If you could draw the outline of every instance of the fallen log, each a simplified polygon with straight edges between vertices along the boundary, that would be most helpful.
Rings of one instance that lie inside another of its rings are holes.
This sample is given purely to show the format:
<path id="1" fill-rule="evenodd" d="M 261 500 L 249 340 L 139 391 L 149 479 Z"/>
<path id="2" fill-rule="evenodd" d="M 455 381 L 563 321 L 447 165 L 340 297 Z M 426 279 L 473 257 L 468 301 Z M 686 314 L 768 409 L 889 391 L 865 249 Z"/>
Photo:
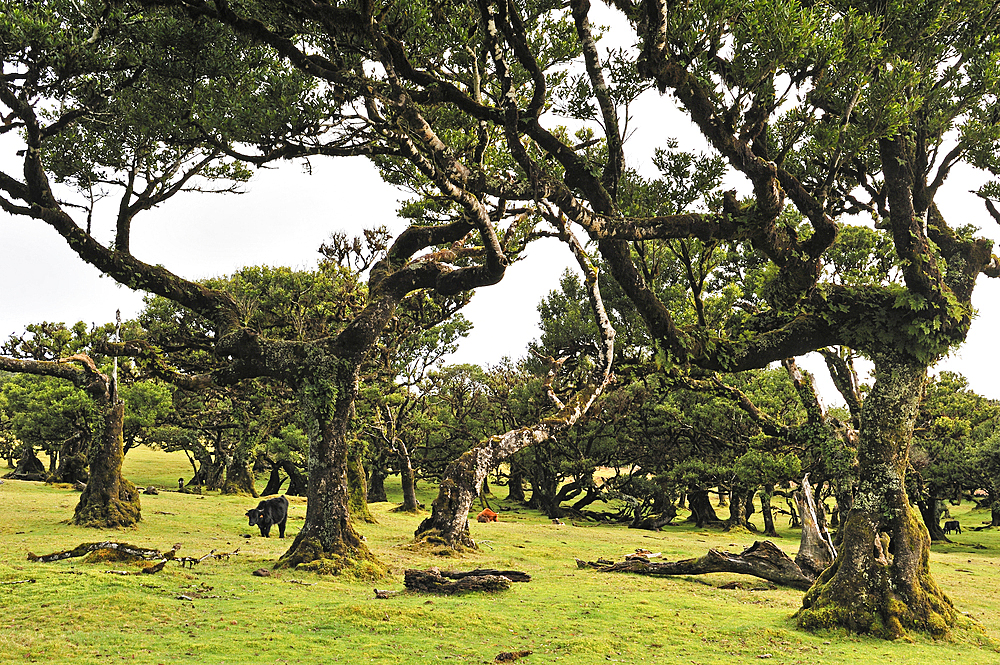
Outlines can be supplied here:
<path id="1" fill-rule="evenodd" d="M 807 574 L 779 548 L 770 541 L 758 541 L 738 555 L 713 549 L 700 558 L 682 560 L 674 562 L 650 562 L 647 558 L 635 557 L 608 565 L 602 562 L 587 562 L 576 558 L 578 567 L 593 568 L 601 572 L 626 572 L 654 576 L 696 575 L 720 572 L 744 574 L 761 578 L 777 584 L 803 590 L 809 589 L 815 578 Z"/>
<path id="2" fill-rule="evenodd" d="M 441 576 L 444 577 L 457 580 L 472 576 L 482 576 L 486 575 L 503 576 L 507 578 L 512 582 L 531 582 L 530 575 L 521 571 L 509 570 L 485 569 L 476 569 L 474 570 L 465 572 L 455 571 L 439 571 Z"/>
<path id="3" fill-rule="evenodd" d="M 41 556 L 29 552 L 27 557 L 30 562 L 51 562 L 76 557 L 85 556 L 91 552 L 104 549 L 111 550 L 136 559 L 159 559 L 165 556 L 157 550 L 143 548 L 128 544 L 109 541 L 92 543 L 83 543 L 72 549 Z"/>
<path id="4" fill-rule="evenodd" d="M 408 590 L 444 594 L 451 594 L 472 591 L 481 591 L 492 592 L 510 589 L 511 581 L 508 577 L 501 575 L 483 575 L 467 576 L 456 579 L 447 579 L 436 567 L 425 571 L 410 569 L 406 570 L 404 576 L 404 585 Z"/>

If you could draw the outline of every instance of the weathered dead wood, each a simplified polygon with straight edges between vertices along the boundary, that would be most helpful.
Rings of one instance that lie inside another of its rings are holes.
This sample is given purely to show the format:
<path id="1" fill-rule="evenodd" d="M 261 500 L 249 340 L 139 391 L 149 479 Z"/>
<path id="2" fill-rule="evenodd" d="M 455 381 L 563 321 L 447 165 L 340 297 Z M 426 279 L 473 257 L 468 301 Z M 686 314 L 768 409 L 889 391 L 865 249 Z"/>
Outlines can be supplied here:
<path id="1" fill-rule="evenodd" d="M 525 572 L 513 570 L 481 569 L 477 569 L 465 572 L 459 571 L 439 571 L 441 576 L 447 578 L 457 580 L 472 576 L 482 576 L 486 575 L 503 576 L 507 578 L 512 582 L 531 582 L 531 576 Z"/>
<path id="2" fill-rule="evenodd" d="M 92 543 L 82 543 L 73 549 L 40 556 L 29 552 L 27 557 L 29 561 L 38 562 L 49 562 L 87 555 L 91 552 L 102 549 L 113 550 L 134 558 L 146 560 L 164 558 L 164 554 L 156 550 L 138 547 L 133 545 L 108 541 Z"/>
<path id="3" fill-rule="evenodd" d="M 481 591 L 492 592 L 510 589 L 511 579 L 501 575 L 485 575 L 469 576 L 454 580 L 444 577 L 436 567 L 425 571 L 413 569 L 406 569 L 404 577 L 404 585 L 408 590 L 444 594 L 451 594 L 472 591 Z"/>
<path id="4" fill-rule="evenodd" d="M 27 560 L 35 562 L 49 562 L 83 556 L 103 550 L 116 553 L 134 561 L 144 561 L 159 560 L 157 563 L 143 567 L 139 572 L 127 574 L 153 574 L 161 571 L 168 561 L 177 561 L 183 567 L 190 567 L 209 559 L 222 560 L 239 554 L 239 548 L 231 552 L 218 552 L 214 550 L 200 558 L 190 557 L 176 557 L 177 551 L 182 547 L 179 543 L 164 552 L 111 541 L 104 541 L 95 543 L 84 543 L 72 549 L 47 555 L 39 556 L 29 552 Z M 126 574 L 120 571 L 105 571 L 114 574 Z M 107 556 L 101 558 L 107 561 Z"/>
<path id="5" fill-rule="evenodd" d="M 799 550 L 794 561 L 799 568 L 814 579 L 824 570 L 830 566 L 836 557 L 836 552 L 829 534 L 819 520 L 809 480 L 809 474 L 805 474 L 800 489 L 793 494 L 799 509 L 802 529 Z"/>
<path id="6" fill-rule="evenodd" d="M 779 548 L 770 541 L 758 541 L 738 555 L 713 549 L 700 558 L 669 562 L 650 562 L 647 558 L 636 557 L 608 565 L 596 562 L 588 562 L 577 559 L 578 566 L 594 568 L 601 572 L 628 572 L 653 576 L 698 575 L 708 573 L 722 572 L 744 574 L 761 578 L 779 585 L 805 590 L 811 586 L 815 578 L 807 575 Z"/>

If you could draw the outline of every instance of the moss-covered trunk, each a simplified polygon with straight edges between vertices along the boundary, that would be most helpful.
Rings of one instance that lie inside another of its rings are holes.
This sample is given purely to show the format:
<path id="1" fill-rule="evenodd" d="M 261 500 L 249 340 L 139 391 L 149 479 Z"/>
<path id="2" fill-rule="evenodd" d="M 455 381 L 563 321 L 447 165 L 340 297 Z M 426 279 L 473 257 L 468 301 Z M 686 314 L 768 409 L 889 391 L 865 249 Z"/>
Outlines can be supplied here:
<path id="1" fill-rule="evenodd" d="M 230 463 L 226 465 L 225 474 L 225 479 L 220 492 L 225 495 L 248 495 L 256 498 L 260 497 L 255 488 L 255 480 L 248 464 L 242 459 L 233 459 Z"/>
<path id="2" fill-rule="evenodd" d="M 363 443 L 356 439 L 352 439 L 349 445 L 349 452 L 347 468 L 347 474 L 349 498 L 349 508 L 352 518 L 357 521 L 372 524 L 377 522 L 368 507 L 367 497 L 368 493 L 367 480 L 365 474 L 361 455 Z"/>
<path id="3" fill-rule="evenodd" d="M 116 400 L 114 404 L 99 404 L 103 416 L 104 424 L 100 437 L 91 444 L 89 479 L 76 508 L 73 522 L 78 525 L 93 527 L 127 527 L 136 524 L 141 518 L 139 493 L 135 485 L 122 476 L 122 468 L 124 457 L 123 428 L 124 416 L 124 403 Z"/>
<path id="4" fill-rule="evenodd" d="M 353 527 L 350 516 L 348 478 L 348 428 L 357 391 L 357 377 L 358 363 L 333 360 L 310 362 L 309 373 L 299 388 L 299 400 L 309 426 L 309 463 L 306 518 L 290 549 L 276 563 L 277 568 L 303 565 L 324 572 L 333 572 L 375 559 Z"/>
<path id="5" fill-rule="evenodd" d="M 890 638 L 900 637 L 909 629 L 942 635 L 956 622 L 956 611 L 932 578 L 929 569 L 929 534 L 908 501 L 904 482 L 912 432 L 926 372 L 926 365 L 910 358 L 887 354 L 875 357 L 875 383 L 862 408 L 859 451 L 859 482 L 853 505 L 842 527 L 843 544 L 833 565 L 824 572 L 806 595 L 797 616 L 799 625 L 807 629 L 838 628 Z"/>

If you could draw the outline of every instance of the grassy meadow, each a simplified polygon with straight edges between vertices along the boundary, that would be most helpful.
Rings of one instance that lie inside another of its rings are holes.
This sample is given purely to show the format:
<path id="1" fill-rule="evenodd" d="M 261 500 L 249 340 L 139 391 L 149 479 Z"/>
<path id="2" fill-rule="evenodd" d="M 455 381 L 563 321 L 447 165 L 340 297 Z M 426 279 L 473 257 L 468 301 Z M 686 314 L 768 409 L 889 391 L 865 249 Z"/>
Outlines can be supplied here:
<path id="1" fill-rule="evenodd" d="M 265 539 L 247 525 L 243 513 L 255 504 L 254 499 L 166 492 L 142 498 L 143 522 L 135 529 L 102 532 L 68 524 L 79 495 L 70 488 L 7 480 L 0 487 L 0 663 L 262 664 L 492 662 L 500 652 L 532 651 L 517 663 L 662 663 L 727 664 L 765 660 L 770 663 L 891 663 L 895 664 L 1000 663 L 999 531 L 988 530 L 955 536 L 956 545 L 934 546 L 932 570 L 959 610 L 983 626 L 959 628 L 949 640 L 881 641 L 838 633 L 810 634 L 797 630 L 791 616 L 800 604 L 801 592 L 770 588 L 764 581 L 727 574 L 657 579 L 577 569 L 573 557 L 618 559 L 640 547 L 663 553 L 666 560 L 702 555 L 710 547 L 741 551 L 756 536 L 677 526 L 656 533 L 581 523 L 554 525 L 541 514 L 503 504 L 499 523 L 471 525 L 482 551 L 459 558 L 442 558 L 406 547 L 421 516 L 391 513 L 392 503 L 371 505 L 378 524 L 360 526 L 372 550 L 392 569 L 389 577 L 377 580 L 284 571 L 270 577 L 254 577 L 253 570 L 270 567 L 291 540 Z M 374 599 L 373 588 L 401 590 L 404 568 L 456 569 L 491 567 L 524 570 L 534 578 L 503 593 L 445 597 L 405 594 L 385 600 Z M 30 563 L 26 553 L 47 554 L 98 540 L 115 540 L 164 551 L 179 542 L 179 554 L 199 558 L 213 551 L 239 553 L 227 560 L 207 560 L 189 570 L 172 563 L 156 575 L 118 575 L 128 564 L 70 559 L 49 563 Z M 185 457 L 139 448 L 126 457 L 126 476 L 138 484 L 172 487 L 192 470 Z M 295 536 L 305 516 L 304 499 L 291 497 L 288 533 Z M 961 506 L 951 512 L 968 527 L 989 516 Z M 785 528 L 777 544 L 794 557 L 798 532 Z M 422 500 L 429 502 L 431 488 L 422 483 Z M 719 588 L 738 579 L 744 588 Z"/>

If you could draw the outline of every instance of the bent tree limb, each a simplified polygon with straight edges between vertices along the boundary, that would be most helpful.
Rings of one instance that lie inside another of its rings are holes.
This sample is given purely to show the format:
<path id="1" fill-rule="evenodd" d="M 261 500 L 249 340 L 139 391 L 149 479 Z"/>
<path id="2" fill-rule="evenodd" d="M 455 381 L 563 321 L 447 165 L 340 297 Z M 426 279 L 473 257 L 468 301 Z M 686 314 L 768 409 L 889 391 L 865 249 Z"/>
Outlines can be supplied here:
<path id="1" fill-rule="evenodd" d="M 462 455 L 448 466 L 440 485 L 438 497 L 432 502 L 432 515 L 422 521 L 414 534 L 417 541 L 426 540 L 443 544 L 452 548 L 477 548 L 468 531 L 468 514 L 473 502 L 478 495 L 488 472 L 504 459 L 528 446 L 547 440 L 555 434 L 571 427 L 583 416 L 612 381 L 611 366 L 614 355 L 614 330 L 606 313 L 599 290 L 597 272 L 578 241 L 570 231 L 563 218 L 553 218 L 552 221 L 560 227 L 560 238 L 569 245 L 585 275 L 590 302 L 602 336 L 603 345 L 600 350 L 599 369 L 581 390 L 564 404 L 556 398 L 551 386 L 558 364 L 554 359 L 546 384 L 550 394 L 560 410 L 554 415 L 532 426 L 524 427 L 491 437 Z"/>
<path id="2" fill-rule="evenodd" d="M 578 567 L 594 567 L 601 572 L 625 572 L 653 576 L 696 575 L 721 572 L 751 575 L 780 585 L 808 591 L 815 578 L 801 569 L 779 548 L 770 541 L 758 541 L 738 555 L 713 549 L 700 558 L 682 560 L 674 562 L 652 562 L 638 557 L 608 565 L 577 560 Z"/>

